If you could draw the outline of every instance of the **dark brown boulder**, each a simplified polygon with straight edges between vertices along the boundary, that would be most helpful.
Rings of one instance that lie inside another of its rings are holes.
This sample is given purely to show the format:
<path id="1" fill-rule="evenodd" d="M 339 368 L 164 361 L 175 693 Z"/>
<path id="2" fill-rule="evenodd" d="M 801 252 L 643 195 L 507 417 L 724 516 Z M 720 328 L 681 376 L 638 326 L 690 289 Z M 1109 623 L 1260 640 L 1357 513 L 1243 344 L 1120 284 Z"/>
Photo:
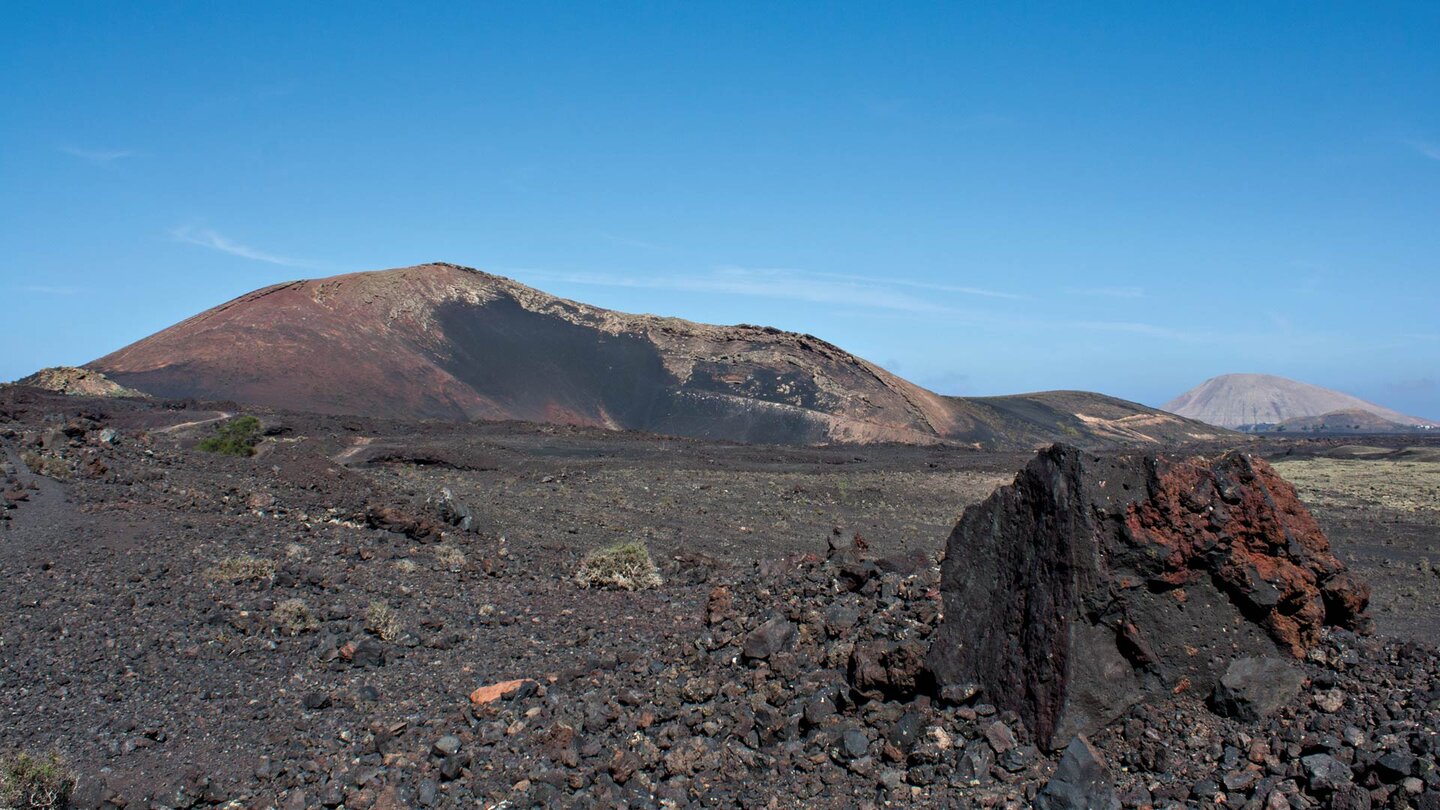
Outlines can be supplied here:
<path id="1" fill-rule="evenodd" d="M 848 672 L 850 682 L 856 691 L 871 699 L 890 697 L 906 698 L 915 694 L 920 688 L 925 659 L 925 647 L 917 642 L 897 642 L 871 641 L 855 645 L 849 661 Z"/>
<path id="2" fill-rule="evenodd" d="M 405 535 L 415 540 L 423 542 L 427 541 L 438 542 L 442 540 L 444 535 L 444 528 L 439 522 L 428 517 L 417 515 L 400 506 L 388 505 L 372 505 L 366 512 L 367 524 L 371 527 Z"/>
<path id="3" fill-rule="evenodd" d="M 1327 623 L 1360 630 L 1369 589 L 1330 552 L 1328 540 L 1288 484 L 1263 461 L 1237 452 L 1214 458 L 1172 459 L 1157 455 L 1097 456 L 1058 444 L 1038 454 L 1013 482 L 966 511 L 949 538 L 941 576 L 945 615 L 927 660 L 942 693 L 965 694 L 978 686 L 987 701 L 1019 713 L 1042 745 L 1057 747 L 1112 720 L 1129 705 L 1156 691 L 1210 690 L 1231 659 L 1246 655 L 1304 655 Z"/>

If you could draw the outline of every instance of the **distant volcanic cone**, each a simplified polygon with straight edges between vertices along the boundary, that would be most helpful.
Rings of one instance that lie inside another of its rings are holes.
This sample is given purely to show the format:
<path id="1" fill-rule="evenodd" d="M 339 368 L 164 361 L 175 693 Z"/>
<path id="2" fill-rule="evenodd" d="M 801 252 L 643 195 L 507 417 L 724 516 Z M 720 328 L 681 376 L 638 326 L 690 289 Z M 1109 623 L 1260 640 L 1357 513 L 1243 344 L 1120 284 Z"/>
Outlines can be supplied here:
<path id="1" fill-rule="evenodd" d="M 1234 428 L 1288 424 L 1304 430 L 1304 420 L 1334 417 L 1337 424 L 1348 425 L 1358 422 L 1352 414 L 1364 414 L 1358 421 L 1367 422 L 1380 432 L 1426 425 L 1437 425 L 1435 421 L 1409 416 L 1341 392 L 1272 375 L 1258 374 L 1226 374 L 1211 379 L 1163 404 L 1163 410 L 1213 425 Z"/>

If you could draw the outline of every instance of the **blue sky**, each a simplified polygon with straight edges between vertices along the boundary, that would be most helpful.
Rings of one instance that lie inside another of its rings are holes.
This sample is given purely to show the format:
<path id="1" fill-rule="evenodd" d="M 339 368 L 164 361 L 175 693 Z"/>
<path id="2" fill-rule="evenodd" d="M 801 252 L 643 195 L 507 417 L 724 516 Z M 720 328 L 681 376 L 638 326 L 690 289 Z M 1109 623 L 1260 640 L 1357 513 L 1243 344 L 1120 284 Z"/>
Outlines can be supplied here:
<path id="1" fill-rule="evenodd" d="M 1220 372 L 1265 371 L 1342 389 L 1421 416 L 1440 416 L 1440 8 L 1440 3 L 691 3 L 337 4 L 333 3 L 5 3 L 0 18 L 0 287 L 8 329 L 0 345 L 0 379 L 91 359 L 248 290 L 281 280 L 442 260 L 480 267 L 594 305 L 724 323 L 762 323 L 814 333 L 944 393 L 984 394 L 1080 387 L 1155 404 Z"/>

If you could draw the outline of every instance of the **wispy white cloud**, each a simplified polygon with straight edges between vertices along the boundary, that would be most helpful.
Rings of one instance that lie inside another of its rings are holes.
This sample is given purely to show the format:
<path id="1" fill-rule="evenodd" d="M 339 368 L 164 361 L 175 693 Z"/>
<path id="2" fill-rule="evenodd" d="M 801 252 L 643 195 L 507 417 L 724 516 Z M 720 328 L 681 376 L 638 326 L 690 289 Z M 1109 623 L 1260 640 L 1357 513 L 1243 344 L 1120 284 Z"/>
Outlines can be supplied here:
<path id="1" fill-rule="evenodd" d="M 789 272 L 821 279 L 831 279 L 885 286 L 894 286 L 983 297 L 1018 300 L 1025 298 L 1022 295 L 970 286 L 922 282 L 899 278 L 874 279 L 852 274 L 842 274 L 810 271 L 788 270 L 783 272 Z"/>
<path id="2" fill-rule="evenodd" d="M 1066 291 L 1071 294 L 1087 296 L 1132 299 L 1142 298 L 1146 297 L 1145 289 L 1138 287 L 1131 287 L 1121 286 L 1115 287 L 1073 288 Z"/>
<path id="3" fill-rule="evenodd" d="M 244 258 L 284 266 L 305 268 L 318 266 L 317 263 L 273 254 L 237 242 L 211 229 L 186 226 L 170 230 L 170 236 L 177 241 L 207 248 Z"/>
<path id="4" fill-rule="evenodd" d="M 25 292 L 45 295 L 68 296 L 79 294 L 82 290 L 74 287 L 41 285 L 23 285 L 20 289 Z"/>
<path id="5" fill-rule="evenodd" d="M 1278 322 L 1275 329 L 1260 331 L 1219 331 L 1200 328 L 1191 329 L 1171 327 L 1142 322 L 1124 321 L 1065 321 L 1048 325 L 1066 329 L 1142 337 L 1151 339 L 1203 345 L 1209 347 L 1251 347 L 1264 344 L 1274 352 L 1312 350 L 1317 347 L 1333 344 L 1334 338 L 1329 335 L 1300 331 Z"/>
<path id="6" fill-rule="evenodd" d="M 1429 141 L 1413 139 L 1407 139 L 1402 141 L 1422 156 L 1433 160 L 1440 161 L 1440 143 Z"/>
<path id="7" fill-rule="evenodd" d="M 560 272 L 528 268 L 504 268 L 500 271 L 531 283 L 558 282 L 589 286 L 680 291 L 695 293 L 734 295 L 827 305 L 829 314 L 876 319 L 933 315 L 964 322 L 968 328 L 993 330 L 997 334 L 1044 331 L 1062 334 L 1111 334 L 1124 341 L 1141 339 L 1213 346 L 1252 346 L 1261 344 L 1307 351 L 1329 344 L 1331 336 L 1301 332 L 1277 322 L 1274 329 L 1258 332 L 1217 331 L 1126 320 L 1071 320 L 1044 314 L 1048 306 L 1058 302 L 1042 300 L 1018 309 L 1010 306 L 963 305 L 942 295 L 922 295 L 908 291 L 911 286 L 941 292 L 946 285 L 783 269 L 724 266 L 697 273 L 656 276 L 615 273 Z"/>
<path id="8" fill-rule="evenodd" d="M 91 149 L 72 146 L 61 146 L 60 151 L 64 153 L 93 163 L 104 164 L 135 156 L 135 151 L 127 149 Z"/>
<path id="9" fill-rule="evenodd" d="M 1126 333 L 1140 335 L 1148 337 L 1176 340 L 1199 340 L 1204 339 L 1202 335 L 1139 322 L 1107 321 L 1080 321 L 1069 324 L 1075 328 L 1093 331 Z"/>
<path id="10" fill-rule="evenodd" d="M 536 270 L 518 271 L 525 275 L 546 280 L 598 286 L 673 290 L 746 296 L 916 313 L 955 314 L 955 308 L 887 287 L 886 283 L 831 278 L 824 275 L 784 269 L 727 267 L 697 274 L 657 276 L 634 276 L 588 273 L 558 273 Z"/>
<path id="11" fill-rule="evenodd" d="M 651 251 L 662 252 L 670 252 L 672 249 L 664 245 L 637 239 L 623 237 L 601 231 L 599 235 L 602 239 L 613 244 L 628 247 L 638 248 Z"/>

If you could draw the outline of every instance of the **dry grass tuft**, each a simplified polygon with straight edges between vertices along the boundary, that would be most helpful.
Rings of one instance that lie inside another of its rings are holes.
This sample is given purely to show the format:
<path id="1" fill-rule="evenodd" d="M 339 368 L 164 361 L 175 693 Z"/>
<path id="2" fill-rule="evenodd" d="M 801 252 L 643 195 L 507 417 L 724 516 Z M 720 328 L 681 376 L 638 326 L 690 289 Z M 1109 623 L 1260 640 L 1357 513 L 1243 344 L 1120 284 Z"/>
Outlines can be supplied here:
<path id="1" fill-rule="evenodd" d="M 294 636 L 317 630 L 321 624 L 303 599 L 293 598 L 279 602 L 272 611 L 272 621 L 278 630 L 287 635 Z"/>
<path id="2" fill-rule="evenodd" d="M 366 612 L 365 623 L 365 628 L 387 642 L 399 639 L 403 633 L 404 629 L 403 624 L 398 615 L 387 603 L 378 600 L 370 602 Z"/>
<path id="3" fill-rule="evenodd" d="M 250 556 L 241 556 L 224 560 L 207 569 L 205 573 L 206 578 L 212 581 L 221 581 L 240 582 L 266 579 L 274 575 L 276 568 L 274 561 Z"/>
<path id="4" fill-rule="evenodd" d="M 452 545 L 439 545 L 434 547 L 433 552 L 437 561 L 442 565 L 452 569 L 464 567 L 466 561 L 466 557 L 463 551 Z"/>
<path id="5" fill-rule="evenodd" d="M 585 556 L 575 576 L 576 583 L 588 588 L 599 587 L 626 590 L 641 590 L 660 586 L 663 582 L 645 544 L 631 541 L 619 543 L 590 553 Z"/>
<path id="6" fill-rule="evenodd" d="M 69 462 L 57 455 L 49 452 L 41 452 L 27 451 L 21 455 L 21 460 L 32 473 L 61 481 L 69 481 L 73 476 L 74 472 Z"/>

